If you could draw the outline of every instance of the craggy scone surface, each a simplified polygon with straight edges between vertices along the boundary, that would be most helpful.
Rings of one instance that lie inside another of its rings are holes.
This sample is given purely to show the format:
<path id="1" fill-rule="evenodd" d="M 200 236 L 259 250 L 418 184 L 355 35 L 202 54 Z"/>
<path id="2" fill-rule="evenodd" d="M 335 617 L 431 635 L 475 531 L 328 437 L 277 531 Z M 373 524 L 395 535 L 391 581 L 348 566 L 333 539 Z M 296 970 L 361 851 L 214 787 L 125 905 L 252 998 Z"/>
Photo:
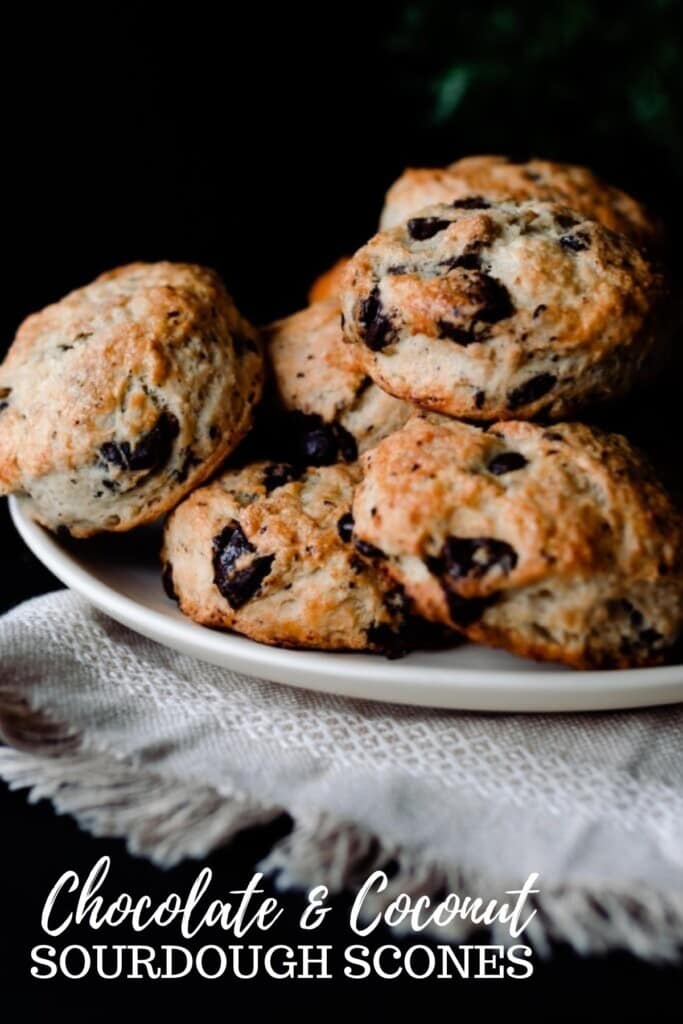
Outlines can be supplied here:
<path id="1" fill-rule="evenodd" d="M 597 220 L 609 229 L 628 235 L 636 243 L 654 248 L 661 246 L 660 228 L 642 204 L 627 194 L 603 181 L 587 168 L 579 166 L 536 159 L 516 161 L 504 156 L 475 156 L 461 159 L 442 169 L 431 168 L 406 170 L 388 190 L 380 223 L 381 228 L 395 227 L 425 206 L 465 199 L 469 196 L 481 196 L 493 200 L 513 199 L 519 201 L 535 199 L 562 203 L 588 218 Z"/>
<path id="2" fill-rule="evenodd" d="M 344 343 L 341 326 L 341 312 L 338 302 L 334 299 L 314 303 L 307 308 L 272 324 L 264 330 L 264 335 L 277 395 L 284 409 L 319 418 L 323 424 L 333 424 L 337 430 L 348 434 L 347 447 L 351 453 L 362 452 L 405 423 L 413 411 L 412 406 L 388 394 L 375 385 L 360 366 L 355 347 Z"/>
<path id="3" fill-rule="evenodd" d="M 31 496 L 31 512 L 37 520 L 54 529 L 64 527 L 76 536 L 88 536 L 102 530 L 125 530 L 158 517 L 208 476 L 233 449 L 249 427 L 252 408 L 261 395 L 263 370 L 260 340 L 254 329 L 241 317 L 216 274 L 196 265 L 165 263 L 128 265 L 107 273 L 30 317 L 21 325 L 0 372 L 0 493 L 24 492 Z"/>
<path id="4" fill-rule="evenodd" d="M 429 415 L 417 416 L 363 457 L 364 479 L 352 504 L 356 542 L 402 584 L 422 615 L 457 627 L 472 639 L 530 657 L 562 661 L 576 667 L 625 667 L 659 663 L 679 637 L 683 612 L 683 549 L 680 518 L 664 491 L 625 438 L 577 424 L 559 424 L 548 428 L 525 422 L 498 423 L 487 430 Z"/>
<path id="5" fill-rule="evenodd" d="M 401 226 L 379 233 L 357 252 L 347 267 L 341 296 L 345 337 L 355 348 L 366 373 L 390 394 L 429 409 L 457 417 L 484 420 L 546 416 L 558 419 L 594 403 L 623 396 L 666 343 L 662 312 L 665 289 L 663 278 L 625 236 L 616 234 L 558 204 L 539 202 L 491 202 L 482 198 L 425 208 Z"/>
<path id="6" fill-rule="evenodd" d="M 212 483 L 194 492 L 172 513 L 167 522 L 162 556 L 167 593 L 177 599 L 183 612 L 201 624 L 230 629 L 264 643 L 305 648 L 360 650 L 401 653 L 412 627 L 404 592 L 358 556 L 351 543 L 350 510 L 354 488 L 361 474 L 358 465 L 338 465 L 297 470 L 288 465 L 262 462 L 225 473 Z"/>

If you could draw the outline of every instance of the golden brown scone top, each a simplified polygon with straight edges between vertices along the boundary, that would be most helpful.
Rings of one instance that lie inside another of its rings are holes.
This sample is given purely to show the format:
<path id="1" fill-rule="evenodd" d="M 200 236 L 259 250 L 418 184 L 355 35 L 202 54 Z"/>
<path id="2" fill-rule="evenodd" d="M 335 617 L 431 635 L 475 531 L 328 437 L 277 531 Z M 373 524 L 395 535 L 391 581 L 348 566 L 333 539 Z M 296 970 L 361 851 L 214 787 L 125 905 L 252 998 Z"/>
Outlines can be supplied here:
<path id="1" fill-rule="evenodd" d="M 81 536 L 103 529 L 125 529 L 156 516 L 202 479 L 230 452 L 249 426 L 250 410 L 261 394 L 262 356 L 258 335 L 237 311 L 216 273 L 198 266 L 163 262 L 154 264 L 134 263 L 108 272 L 23 321 L 0 371 L 0 388 L 5 396 L 0 418 L 0 492 L 23 491 L 32 496 L 35 518 L 54 528 L 61 525 Z"/>
<path id="2" fill-rule="evenodd" d="M 393 227 L 424 206 L 480 195 L 490 199 L 535 199 L 562 203 L 614 231 L 625 234 L 642 246 L 657 249 L 662 245 L 661 226 L 641 203 L 626 193 L 605 182 L 586 167 L 537 159 L 517 162 L 501 155 L 465 157 L 444 168 L 407 169 L 390 188 L 387 194 L 380 224 L 382 228 Z"/>

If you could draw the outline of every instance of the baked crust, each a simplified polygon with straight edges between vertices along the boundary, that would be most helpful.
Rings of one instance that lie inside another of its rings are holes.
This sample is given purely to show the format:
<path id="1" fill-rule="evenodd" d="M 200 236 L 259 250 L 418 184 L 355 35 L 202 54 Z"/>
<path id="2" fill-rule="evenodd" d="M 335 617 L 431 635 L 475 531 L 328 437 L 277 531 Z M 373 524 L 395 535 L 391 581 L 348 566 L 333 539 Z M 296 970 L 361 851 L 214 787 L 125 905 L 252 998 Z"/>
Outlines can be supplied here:
<path id="1" fill-rule="evenodd" d="M 341 325 L 341 312 L 338 302 L 334 299 L 315 303 L 305 309 L 272 324 L 263 331 L 278 400 L 285 410 L 319 418 L 326 424 L 335 424 L 354 438 L 356 452 L 362 452 L 405 423 L 414 409 L 411 405 L 389 395 L 372 382 L 359 363 L 356 350 L 344 342 Z"/>
<path id="2" fill-rule="evenodd" d="M 260 642 L 282 646 L 334 650 L 370 650 L 398 654 L 408 639 L 410 621 L 407 602 L 396 585 L 363 561 L 354 550 L 347 525 L 354 488 L 360 477 L 358 464 L 302 469 L 260 461 L 240 470 L 229 471 L 191 495 L 168 517 L 162 555 L 166 588 L 174 593 L 183 612 L 199 623 L 239 632 Z"/>
<path id="3" fill-rule="evenodd" d="M 647 465 L 624 438 L 575 423 L 543 426 L 524 422 L 499 422 L 487 430 L 430 415 L 418 416 L 363 457 L 364 479 L 353 500 L 354 534 L 377 564 L 403 585 L 421 615 L 458 628 L 471 639 L 529 657 L 560 661 L 578 668 L 628 667 L 655 664 L 665 659 L 680 636 L 683 613 L 683 546 L 680 516 Z"/>
<path id="4" fill-rule="evenodd" d="M 261 396 L 264 362 L 258 333 L 240 315 L 215 272 L 190 264 L 134 263 L 109 272 L 24 320 L 0 370 L 0 393 L 4 395 L 0 417 L 0 493 L 23 492 L 30 495 L 32 516 L 51 529 L 64 528 L 82 538 L 103 530 L 122 531 L 156 519 L 217 468 L 249 429 L 253 407 Z"/>
<path id="5" fill-rule="evenodd" d="M 633 243 L 559 204 L 538 202 L 494 202 L 479 198 L 459 204 L 428 207 L 400 226 L 379 233 L 355 254 L 345 272 L 341 298 L 345 339 L 355 347 L 364 370 L 382 388 L 397 397 L 436 412 L 472 420 L 521 419 L 543 416 L 559 419 L 624 395 L 661 360 L 668 341 L 664 279 Z"/>
<path id="6" fill-rule="evenodd" d="M 626 193 L 605 182 L 586 167 L 537 159 L 519 163 L 502 155 L 464 157 L 445 168 L 407 169 L 388 190 L 380 222 L 381 229 L 396 226 L 425 206 L 450 202 L 474 195 L 480 195 L 493 200 L 513 199 L 517 201 L 532 199 L 562 203 L 613 231 L 625 234 L 638 244 L 654 250 L 660 249 L 662 244 L 662 227 L 641 203 Z"/>

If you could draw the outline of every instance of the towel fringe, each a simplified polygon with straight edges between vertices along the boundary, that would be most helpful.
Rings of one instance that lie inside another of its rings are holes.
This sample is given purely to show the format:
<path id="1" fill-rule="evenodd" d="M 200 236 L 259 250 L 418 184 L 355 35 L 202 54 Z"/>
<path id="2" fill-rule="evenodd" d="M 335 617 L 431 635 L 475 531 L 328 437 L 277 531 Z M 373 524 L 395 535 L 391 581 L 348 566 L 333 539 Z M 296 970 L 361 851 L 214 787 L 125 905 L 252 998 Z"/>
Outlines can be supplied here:
<path id="1" fill-rule="evenodd" d="M 220 792 L 211 786 L 166 778 L 104 752 L 87 749 L 78 735 L 66 725 L 35 709 L 17 692 L 0 687 L 0 740 L 0 775 L 13 789 L 28 788 L 31 803 L 49 797 L 58 812 L 71 814 L 84 829 L 97 836 L 126 839 L 129 852 L 147 857 L 161 867 L 171 867 L 186 858 L 202 858 L 248 828 L 272 822 L 285 811 L 295 819 L 291 833 L 276 842 L 258 868 L 273 877 L 280 891 L 326 885 L 330 893 L 357 892 L 374 870 L 385 870 L 390 882 L 382 893 L 372 892 L 363 904 L 366 921 L 381 913 L 400 892 L 440 900 L 450 892 L 500 900 L 505 890 L 519 888 L 522 880 L 512 879 L 502 885 L 456 865 L 436 865 L 412 850 L 387 843 L 352 823 L 324 815 L 312 818 L 291 808 L 260 805 L 237 793 Z M 504 945 L 527 942 L 540 956 L 548 956 L 552 942 L 565 942 L 580 954 L 593 955 L 620 949 L 654 962 L 677 962 L 683 949 L 683 893 L 665 895 L 655 890 L 622 891 L 586 886 L 545 890 L 529 897 L 526 908 L 537 912 L 521 939 L 511 940 L 506 928 L 495 922 L 488 930 L 488 942 Z M 448 927 L 430 927 L 423 932 L 438 941 L 454 943 L 470 940 L 481 928 L 457 917 Z"/>

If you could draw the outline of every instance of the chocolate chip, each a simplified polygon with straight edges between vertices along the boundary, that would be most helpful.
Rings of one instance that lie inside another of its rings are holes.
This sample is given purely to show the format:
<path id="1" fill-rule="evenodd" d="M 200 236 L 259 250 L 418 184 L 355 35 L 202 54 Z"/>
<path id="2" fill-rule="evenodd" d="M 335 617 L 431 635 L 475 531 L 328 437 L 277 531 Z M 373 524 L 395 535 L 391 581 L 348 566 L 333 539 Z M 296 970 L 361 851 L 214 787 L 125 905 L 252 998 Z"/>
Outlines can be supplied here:
<path id="1" fill-rule="evenodd" d="M 486 397 L 486 392 L 483 390 L 476 390 L 474 397 L 474 404 L 477 409 L 481 409 L 483 407 Z"/>
<path id="2" fill-rule="evenodd" d="M 498 280 L 486 274 L 480 274 L 480 287 L 482 291 L 482 308 L 478 314 L 478 318 L 488 323 L 496 323 L 511 316 L 515 311 L 507 288 Z"/>
<path id="3" fill-rule="evenodd" d="M 167 462 L 175 439 L 178 435 L 180 427 L 177 418 L 169 412 L 163 412 L 152 429 L 138 443 L 133 450 L 129 458 L 129 469 L 134 471 L 154 469 Z"/>
<path id="4" fill-rule="evenodd" d="M 531 318 L 535 319 L 539 317 L 548 307 L 544 304 L 539 304 L 535 309 Z"/>
<path id="5" fill-rule="evenodd" d="M 479 253 L 472 251 L 465 253 L 453 261 L 453 268 L 459 268 L 471 270 L 481 270 L 481 257 Z"/>
<path id="6" fill-rule="evenodd" d="M 357 387 L 355 394 L 355 398 L 357 399 L 373 384 L 372 378 L 368 376 L 364 376 Z"/>
<path id="7" fill-rule="evenodd" d="M 263 476 L 263 484 L 268 495 L 274 490 L 290 482 L 298 479 L 302 474 L 302 469 L 286 463 L 277 463 L 269 465 L 265 468 Z"/>
<path id="8" fill-rule="evenodd" d="M 0 400 L 5 400 L 10 396 L 12 389 L 11 387 L 4 386 L 0 388 Z"/>
<path id="9" fill-rule="evenodd" d="M 167 596 L 172 600 L 178 602 L 178 597 L 174 588 L 173 573 L 173 568 L 171 562 L 166 562 L 163 567 L 161 580 L 163 588 Z"/>
<path id="10" fill-rule="evenodd" d="M 173 442 L 180 430 L 177 418 L 171 413 L 166 411 L 161 414 L 153 428 L 131 449 L 129 442 L 107 442 L 100 447 L 100 455 L 104 461 L 125 470 L 136 471 L 157 469 L 168 461 L 173 446 Z"/>
<path id="11" fill-rule="evenodd" d="M 514 410 L 531 403 L 548 393 L 554 386 L 557 380 L 554 375 L 547 373 L 542 373 L 528 379 L 508 393 L 507 399 L 509 408 Z"/>
<path id="12" fill-rule="evenodd" d="M 581 222 L 571 214 L 567 213 L 556 213 L 554 219 L 558 226 L 564 230 L 571 228 Z"/>
<path id="13" fill-rule="evenodd" d="M 327 423 L 317 414 L 306 414 L 299 411 L 292 411 L 275 417 L 262 424 L 263 435 L 259 442 L 258 452 L 265 451 L 271 459 L 297 467 L 316 466 L 330 465 L 342 460 L 352 462 L 358 458 L 356 439 L 338 422 Z"/>
<path id="14" fill-rule="evenodd" d="M 221 592 L 233 609 L 237 610 L 253 598 L 260 588 L 263 581 L 269 574 L 275 557 L 274 554 L 257 558 L 249 565 L 236 573 L 219 588 Z"/>
<path id="15" fill-rule="evenodd" d="M 393 340 L 394 330 L 391 321 L 384 312 L 379 292 L 379 288 L 375 286 L 366 299 L 361 302 L 359 313 L 359 322 L 364 331 L 364 340 L 367 347 L 374 351 L 379 351 Z"/>
<path id="16" fill-rule="evenodd" d="M 376 623 L 367 628 L 366 633 L 368 643 L 379 653 L 391 659 L 402 657 L 411 649 L 402 630 L 395 628 L 391 623 Z"/>
<path id="17" fill-rule="evenodd" d="M 361 554 L 370 559 L 383 560 L 388 556 L 378 548 L 371 544 L 358 538 L 354 538 L 354 546 Z"/>
<path id="18" fill-rule="evenodd" d="M 235 566 L 238 559 L 245 554 L 252 553 L 256 550 L 246 537 L 239 523 L 235 519 L 212 540 L 214 578 L 214 582 L 222 595 L 235 610 L 239 609 L 253 597 L 270 571 L 275 555 L 270 555 L 258 557 L 241 570 L 235 571 Z"/>
<path id="19" fill-rule="evenodd" d="M 515 549 L 506 542 L 491 538 L 461 538 L 452 536 L 447 538 L 438 560 L 440 574 L 445 574 L 452 580 L 481 578 L 494 567 L 508 574 L 516 566 L 518 558 Z"/>
<path id="20" fill-rule="evenodd" d="M 441 338 L 445 338 L 465 347 L 477 342 L 485 340 L 472 332 L 471 328 L 465 328 L 442 319 L 435 321 Z"/>
<path id="21" fill-rule="evenodd" d="M 407 270 L 406 264 L 397 264 L 391 266 L 387 268 L 386 273 L 389 275 L 393 276 L 405 274 Z"/>
<path id="22" fill-rule="evenodd" d="M 185 454 L 181 466 L 175 470 L 174 475 L 176 481 L 180 483 L 184 482 L 187 478 L 191 469 L 200 464 L 201 459 L 194 455 L 191 449 L 188 449 Z"/>
<path id="23" fill-rule="evenodd" d="M 234 519 L 215 536 L 212 541 L 213 561 L 215 575 L 224 575 L 232 570 L 238 558 L 247 553 L 251 553 L 256 550 L 244 533 L 239 523 Z"/>
<path id="24" fill-rule="evenodd" d="M 302 460 L 305 465 L 323 466 L 332 464 L 337 461 L 340 455 L 345 461 L 354 461 L 357 457 L 357 446 L 355 440 L 345 428 L 336 423 L 326 424 L 321 420 L 319 424 L 310 428 L 303 436 L 301 440 L 301 452 Z"/>
<path id="25" fill-rule="evenodd" d="M 590 241 L 584 233 L 578 232 L 573 234 L 564 235 L 560 237 L 559 244 L 565 249 L 574 252 L 579 252 L 588 249 L 590 245 Z"/>
<path id="26" fill-rule="evenodd" d="M 9 404 L 7 401 L 0 401 L 0 412 L 4 411 L 7 407 L 8 408 Z"/>
<path id="27" fill-rule="evenodd" d="M 421 241 L 429 239 L 450 226 L 451 221 L 435 217 L 419 217 L 409 219 L 407 223 L 408 232 L 411 238 L 417 241 Z"/>
<path id="28" fill-rule="evenodd" d="M 337 526 L 337 531 L 341 540 L 346 543 L 351 541 L 354 522 L 353 516 L 351 512 L 347 512 L 342 515 L 338 521 Z"/>
<path id="29" fill-rule="evenodd" d="M 468 282 L 468 298 L 475 306 L 475 311 L 466 321 L 455 323 L 440 318 L 436 323 L 442 337 L 446 337 L 460 345 L 465 346 L 486 340 L 486 332 L 476 330 L 478 323 L 491 325 L 509 317 L 515 312 L 508 289 L 498 280 L 485 273 L 475 272 Z M 453 311 L 456 317 L 461 314 L 457 306 Z"/>
<path id="30" fill-rule="evenodd" d="M 130 446 L 128 442 L 105 442 L 99 449 L 100 455 L 103 460 L 108 463 L 123 469 L 128 469 L 128 461 L 130 454 Z"/>
<path id="31" fill-rule="evenodd" d="M 488 465 L 488 471 L 498 476 L 521 469 L 527 465 L 528 461 L 520 452 L 508 451 L 495 455 Z"/>
<path id="32" fill-rule="evenodd" d="M 491 206 L 490 202 L 485 199 L 481 196 L 471 196 L 456 200 L 451 203 L 451 207 L 458 209 L 474 210 L 479 209 L 487 209 Z"/>

